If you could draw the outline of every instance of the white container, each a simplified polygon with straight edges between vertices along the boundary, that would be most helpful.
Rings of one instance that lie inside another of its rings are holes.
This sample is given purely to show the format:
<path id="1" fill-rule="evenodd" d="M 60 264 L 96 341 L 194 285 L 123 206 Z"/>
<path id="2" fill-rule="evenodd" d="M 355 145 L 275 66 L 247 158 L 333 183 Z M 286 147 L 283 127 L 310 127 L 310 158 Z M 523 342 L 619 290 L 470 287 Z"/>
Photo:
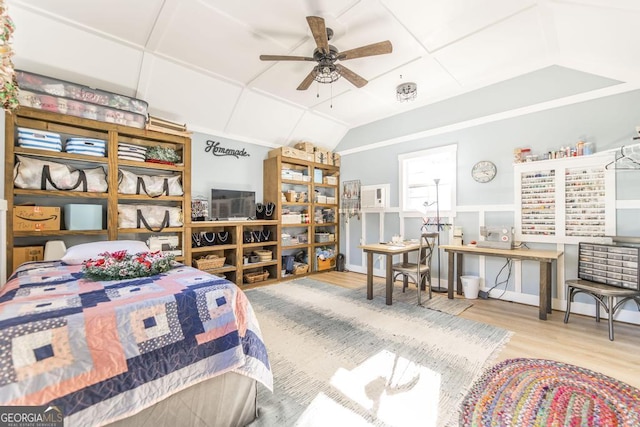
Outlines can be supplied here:
<path id="1" fill-rule="evenodd" d="M 64 222 L 66 230 L 99 230 L 103 228 L 102 213 L 102 206 L 93 204 L 68 204 L 64 206 Z"/>
<path id="2" fill-rule="evenodd" d="M 478 299 L 479 290 L 480 278 L 476 276 L 461 276 L 461 280 L 463 288 L 463 292 L 466 299 Z"/>

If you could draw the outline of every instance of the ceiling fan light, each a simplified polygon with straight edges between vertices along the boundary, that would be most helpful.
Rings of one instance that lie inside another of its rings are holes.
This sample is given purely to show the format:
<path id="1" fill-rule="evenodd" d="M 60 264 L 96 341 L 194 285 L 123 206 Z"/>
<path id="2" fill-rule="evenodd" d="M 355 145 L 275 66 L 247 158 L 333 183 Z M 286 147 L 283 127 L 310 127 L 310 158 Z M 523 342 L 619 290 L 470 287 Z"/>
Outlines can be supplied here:
<path id="1" fill-rule="evenodd" d="M 398 85 L 396 88 L 396 92 L 397 100 L 401 102 L 406 102 L 415 100 L 417 96 L 417 84 L 413 82 L 409 82 Z"/>
<path id="2" fill-rule="evenodd" d="M 339 70 L 332 64 L 327 65 L 321 65 L 315 66 L 313 70 L 313 74 L 314 80 L 319 83 L 326 84 L 332 83 L 338 80 L 341 76 Z"/>

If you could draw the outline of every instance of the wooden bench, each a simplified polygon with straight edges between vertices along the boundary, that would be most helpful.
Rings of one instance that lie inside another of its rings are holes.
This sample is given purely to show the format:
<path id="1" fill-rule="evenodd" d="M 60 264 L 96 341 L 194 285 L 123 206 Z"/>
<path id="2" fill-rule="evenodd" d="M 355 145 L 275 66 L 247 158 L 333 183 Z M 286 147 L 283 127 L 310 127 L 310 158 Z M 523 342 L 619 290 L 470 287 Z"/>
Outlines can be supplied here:
<path id="1" fill-rule="evenodd" d="M 612 342 L 614 340 L 613 323 L 613 318 L 617 310 L 628 300 L 634 300 L 640 310 L 640 290 L 629 289 L 585 280 L 577 279 L 579 280 L 570 280 L 566 281 L 566 288 L 567 302 L 564 323 L 568 323 L 570 312 L 570 307 L 575 295 L 579 293 L 585 293 L 592 296 L 596 301 L 596 321 L 600 322 L 600 305 L 602 305 L 608 314 L 609 338 Z M 621 299 L 616 302 L 616 297 Z"/>

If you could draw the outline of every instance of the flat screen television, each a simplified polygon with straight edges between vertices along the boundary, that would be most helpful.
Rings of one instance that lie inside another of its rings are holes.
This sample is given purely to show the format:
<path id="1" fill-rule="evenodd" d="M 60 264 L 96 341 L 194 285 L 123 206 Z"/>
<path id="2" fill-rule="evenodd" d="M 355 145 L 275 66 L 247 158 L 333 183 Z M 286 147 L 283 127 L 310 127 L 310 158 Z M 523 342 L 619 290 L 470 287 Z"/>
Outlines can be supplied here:
<path id="1" fill-rule="evenodd" d="M 211 189 L 211 195 L 210 214 L 212 220 L 242 220 L 252 218 L 256 216 L 255 205 L 255 192 L 251 191 L 230 190 L 222 189 Z"/>

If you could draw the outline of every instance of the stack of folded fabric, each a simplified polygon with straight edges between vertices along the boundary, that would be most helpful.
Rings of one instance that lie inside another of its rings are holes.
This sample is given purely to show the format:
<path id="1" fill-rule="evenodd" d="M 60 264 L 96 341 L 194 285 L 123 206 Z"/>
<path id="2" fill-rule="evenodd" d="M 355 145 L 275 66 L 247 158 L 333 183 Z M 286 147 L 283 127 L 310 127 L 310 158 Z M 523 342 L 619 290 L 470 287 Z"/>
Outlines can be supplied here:
<path id="1" fill-rule="evenodd" d="M 59 152 L 62 151 L 62 147 L 61 136 L 56 133 L 32 129 L 20 127 L 18 129 L 18 144 L 20 147 L 44 150 L 55 151 Z"/>
<path id="2" fill-rule="evenodd" d="M 65 151 L 69 153 L 78 154 L 97 156 L 104 157 L 106 152 L 106 141 L 104 140 L 88 138 L 69 138 L 66 142 L 65 147 Z"/>
<path id="3" fill-rule="evenodd" d="M 147 148 L 130 144 L 122 143 L 118 143 L 118 159 L 125 160 L 130 160 L 135 161 L 144 162 L 146 157 Z"/>

